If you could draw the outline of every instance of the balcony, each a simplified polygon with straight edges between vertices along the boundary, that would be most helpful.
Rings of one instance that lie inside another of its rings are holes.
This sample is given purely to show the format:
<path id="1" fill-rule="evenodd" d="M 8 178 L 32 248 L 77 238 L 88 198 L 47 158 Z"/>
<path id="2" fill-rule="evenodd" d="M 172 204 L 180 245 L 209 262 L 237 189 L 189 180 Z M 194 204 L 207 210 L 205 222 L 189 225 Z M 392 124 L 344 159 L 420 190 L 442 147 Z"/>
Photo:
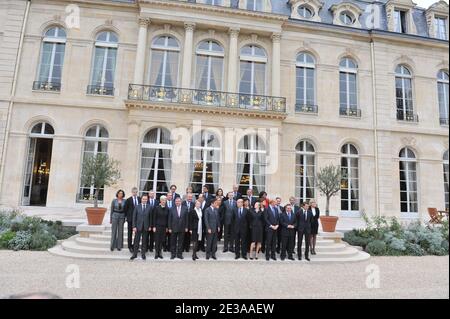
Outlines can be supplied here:
<path id="1" fill-rule="evenodd" d="M 411 111 L 397 110 L 397 120 L 401 121 L 412 122 L 419 122 L 419 119 L 417 114 Z"/>
<path id="2" fill-rule="evenodd" d="M 295 106 L 295 110 L 296 112 L 305 113 L 317 114 L 318 112 L 318 106 L 316 105 L 312 105 L 298 104 L 298 102 Z"/>
<path id="3" fill-rule="evenodd" d="M 46 91 L 59 92 L 61 89 L 61 84 L 60 82 L 34 81 L 33 84 L 33 90 L 42 91 Z"/>
<path id="4" fill-rule="evenodd" d="M 447 117 L 442 118 L 441 116 L 440 121 L 440 125 L 445 126 L 449 126 L 449 118 Z"/>
<path id="5" fill-rule="evenodd" d="M 87 94 L 94 95 L 95 95 L 114 96 L 114 87 L 103 86 L 93 85 L 88 85 L 87 90 Z"/>
<path id="6" fill-rule="evenodd" d="M 356 117 L 360 118 L 361 116 L 361 110 L 356 108 L 340 108 L 339 111 L 340 116 L 349 117 Z"/>
<path id="7" fill-rule="evenodd" d="M 182 88 L 131 84 L 129 86 L 127 106 L 150 108 L 162 108 L 154 105 L 165 105 L 169 108 L 176 109 L 183 111 L 204 112 L 210 112 L 226 114 L 242 114 L 245 116 L 252 114 L 256 116 L 278 118 L 286 116 L 286 99 L 282 97 L 278 97 L 226 92 L 195 89 L 186 89 Z"/>

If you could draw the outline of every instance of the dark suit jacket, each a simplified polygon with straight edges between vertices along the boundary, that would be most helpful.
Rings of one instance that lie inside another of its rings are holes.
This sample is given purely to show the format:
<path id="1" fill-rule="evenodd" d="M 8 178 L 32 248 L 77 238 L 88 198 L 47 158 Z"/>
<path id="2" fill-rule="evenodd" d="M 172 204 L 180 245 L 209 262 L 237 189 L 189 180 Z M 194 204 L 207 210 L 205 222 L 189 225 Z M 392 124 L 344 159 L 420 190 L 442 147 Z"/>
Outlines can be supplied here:
<path id="1" fill-rule="evenodd" d="M 233 209 L 232 222 L 232 227 L 235 234 L 246 234 L 248 231 L 251 219 L 249 212 L 246 208 L 242 207 L 242 214 L 240 218 L 239 215 L 239 209 L 240 208 L 236 207 Z"/>
<path id="2" fill-rule="evenodd" d="M 224 201 L 223 214 L 222 224 L 226 225 L 230 225 L 232 223 L 233 213 L 233 212 L 236 207 L 236 201 L 233 200 L 232 205 L 229 200 L 225 200 L 227 201 Z"/>
<path id="3" fill-rule="evenodd" d="M 195 201 L 191 202 L 190 201 L 189 214 L 195 207 Z M 182 202 L 182 206 L 186 207 L 187 209 L 187 200 L 185 200 Z"/>
<path id="4" fill-rule="evenodd" d="M 313 224 L 314 224 L 318 225 L 319 221 L 320 213 L 320 211 L 318 207 L 316 207 L 315 210 L 316 210 L 316 214 L 315 216 L 313 215 L 312 225 Z M 312 215 L 312 209 L 310 206 L 309 210 L 311 213 Z"/>
<path id="5" fill-rule="evenodd" d="M 189 211 L 189 230 L 195 233 L 198 231 L 198 226 L 199 218 L 195 209 L 193 209 Z M 202 217 L 203 215 L 203 210 L 202 212 Z"/>
<path id="6" fill-rule="evenodd" d="M 135 207 L 132 195 L 131 197 L 127 198 L 125 202 L 125 213 L 127 221 L 127 222 L 131 224 L 133 220 L 133 214 Z M 138 204 L 142 203 L 141 202 L 141 198 L 138 196 L 137 195 Z"/>
<path id="7" fill-rule="evenodd" d="M 203 193 L 205 202 L 206 203 L 205 205 L 205 209 L 209 207 L 211 204 L 211 203 L 215 198 L 215 196 L 214 196 L 210 193 L 209 192 L 207 196 L 205 196 L 205 193 Z"/>
<path id="8" fill-rule="evenodd" d="M 236 201 L 242 198 L 242 194 L 239 192 L 234 193 L 233 191 L 233 199 Z"/>
<path id="9" fill-rule="evenodd" d="M 144 211 L 143 206 L 144 205 L 140 204 L 134 208 L 133 217 L 132 222 L 133 228 L 137 228 L 138 231 L 144 230 L 147 231 L 149 230 L 151 223 L 151 214 L 152 208 L 147 204 L 145 209 Z"/>
<path id="10" fill-rule="evenodd" d="M 252 208 L 254 208 L 254 204 L 257 202 L 258 198 L 253 196 L 249 198 L 248 195 L 247 197 L 249 200 L 250 204 L 250 208 L 254 209 Z"/>
<path id="11" fill-rule="evenodd" d="M 307 233 L 311 232 L 311 228 L 312 218 L 313 220 L 312 212 L 308 210 L 308 211 L 305 212 L 302 207 L 297 214 L 297 229 L 298 231 L 302 231 Z M 307 218 L 305 220 L 305 214 L 307 214 Z"/>
<path id="12" fill-rule="evenodd" d="M 187 207 L 181 205 L 180 208 L 180 217 L 178 216 L 177 207 L 175 206 L 169 211 L 168 226 L 169 230 L 170 230 L 175 233 L 185 232 L 185 229 L 188 229 L 189 224 L 188 221 L 189 215 L 188 217 L 188 212 Z"/>
<path id="13" fill-rule="evenodd" d="M 280 213 L 279 215 L 277 207 L 274 207 L 275 212 L 275 216 L 274 216 L 270 205 L 269 207 L 265 209 L 264 213 L 264 217 L 266 225 L 266 229 L 269 229 L 269 226 L 274 225 L 279 225 L 280 217 Z"/>
<path id="14" fill-rule="evenodd" d="M 214 208 L 210 206 L 205 211 L 204 216 L 204 220 L 207 232 L 210 229 L 212 233 L 214 233 L 218 232 L 218 228 L 220 228 L 221 222 L 218 209 L 214 209 Z"/>
<path id="15" fill-rule="evenodd" d="M 150 204 L 151 204 L 151 200 L 149 197 L 148 201 L 148 205 L 150 205 L 152 208 L 153 209 L 157 207 L 158 205 L 159 207 L 159 201 L 155 198 L 154 200 L 153 198 L 154 204 L 152 207 Z"/>
<path id="16" fill-rule="evenodd" d="M 287 236 L 290 234 L 295 234 L 295 229 L 297 226 L 297 220 L 296 216 L 294 212 L 291 212 L 290 219 L 289 218 L 287 212 L 283 212 L 280 217 L 280 221 L 281 227 L 282 236 Z M 290 225 L 294 226 L 294 228 L 288 228 L 289 224 Z"/>
<path id="17" fill-rule="evenodd" d="M 168 226 L 168 219 L 169 211 L 167 205 L 163 208 L 160 204 L 153 209 L 153 213 L 151 215 L 151 226 L 154 227 L 160 227 L 167 228 Z"/>

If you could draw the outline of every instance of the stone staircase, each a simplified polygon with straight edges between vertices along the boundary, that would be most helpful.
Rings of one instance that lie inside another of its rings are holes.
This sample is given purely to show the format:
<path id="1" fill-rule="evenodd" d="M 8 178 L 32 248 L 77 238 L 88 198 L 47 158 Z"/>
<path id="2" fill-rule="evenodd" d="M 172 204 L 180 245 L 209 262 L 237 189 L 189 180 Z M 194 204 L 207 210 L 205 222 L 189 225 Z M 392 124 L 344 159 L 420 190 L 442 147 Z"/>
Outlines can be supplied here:
<path id="1" fill-rule="evenodd" d="M 131 255 L 127 247 L 127 235 L 125 230 L 124 239 L 124 248 L 120 251 L 110 252 L 110 242 L 111 230 L 110 225 L 104 225 L 102 231 L 90 232 L 87 237 L 85 231 L 64 241 L 49 250 L 49 252 L 55 255 L 74 258 L 95 259 L 112 260 L 110 259 L 128 260 Z M 334 240 L 318 235 L 316 249 L 317 255 L 310 255 L 311 263 L 316 263 L 355 262 L 367 260 L 370 256 L 366 253 L 355 247 L 350 246 L 344 242 Z M 217 262 L 225 261 L 242 262 L 267 262 L 262 254 L 259 255 L 259 259 L 253 261 L 241 259 L 235 261 L 233 252 L 223 253 L 223 241 L 218 243 Z M 163 252 L 164 259 L 158 259 L 157 262 L 165 261 L 176 262 L 181 262 L 192 261 L 191 256 L 192 252 L 182 254 L 185 260 L 170 260 L 170 252 Z M 200 251 L 198 255 L 200 259 L 196 262 L 208 262 L 205 258 L 205 253 Z M 147 252 L 147 261 L 151 261 L 155 262 L 153 253 Z M 286 258 L 285 262 L 308 263 L 305 260 L 301 261 L 290 261 Z M 277 262 L 281 262 L 279 257 Z M 139 254 L 138 259 L 141 259 Z"/>

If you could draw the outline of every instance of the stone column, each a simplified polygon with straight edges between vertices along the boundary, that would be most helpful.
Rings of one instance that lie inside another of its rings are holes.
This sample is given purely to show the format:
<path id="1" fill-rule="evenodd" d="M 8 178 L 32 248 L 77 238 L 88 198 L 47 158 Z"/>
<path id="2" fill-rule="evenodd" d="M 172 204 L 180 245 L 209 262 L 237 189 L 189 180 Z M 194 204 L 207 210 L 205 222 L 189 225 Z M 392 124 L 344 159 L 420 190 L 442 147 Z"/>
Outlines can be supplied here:
<path id="1" fill-rule="evenodd" d="M 227 88 L 228 92 L 234 93 L 237 92 L 237 74 L 239 59 L 238 44 L 239 28 L 230 28 L 229 33 L 230 37 L 229 50 L 228 73 L 228 84 Z"/>
<path id="2" fill-rule="evenodd" d="M 185 28 L 185 41 L 184 46 L 183 63 L 182 82 L 181 84 L 182 88 L 190 88 L 191 81 L 192 63 L 193 36 L 193 34 L 195 27 L 195 23 L 188 22 L 184 24 Z"/>
<path id="3" fill-rule="evenodd" d="M 139 28 L 137 48 L 136 55 L 134 77 L 133 84 L 144 84 L 144 78 L 145 60 L 147 44 L 147 38 L 148 26 L 151 20 L 143 18 L 139 18 Z"/>
<path id="4" fill-rule="evenodd" d="M 279 97 L 281 93 L 280 90 L 280 76 L 281 52 L 281 44 L 280 42 L 281 38 L 281 34 L 275 32 L 272 36 L 273 49 L 272 50 L 272 96 L 276 96 Z"/>

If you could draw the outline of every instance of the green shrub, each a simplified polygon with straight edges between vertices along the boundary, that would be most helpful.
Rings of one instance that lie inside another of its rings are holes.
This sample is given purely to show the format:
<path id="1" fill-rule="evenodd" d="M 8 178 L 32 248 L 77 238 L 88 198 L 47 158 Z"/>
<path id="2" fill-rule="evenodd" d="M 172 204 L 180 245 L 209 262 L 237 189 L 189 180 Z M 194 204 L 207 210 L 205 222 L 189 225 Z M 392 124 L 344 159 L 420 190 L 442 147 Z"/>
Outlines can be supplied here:
<path id="1" fill-rule="evenodd" d="M 423 256 L 427 253 L 426 252 L 419 244 L 413 243 L 407 243 L 405 244 L 406 248 L 405 254 L 407 255 L 416 256 Z"/>
<path id="2" fill-rule="evenodd" d="M 43 251 L 48 249 L 56 245 L 57 241 L 56 237 L 47 231 L 39 231 L 34 233 L 33 233 L 31 237 L 30 248 L 32 250 Z"/>
<path id="3" fill-rule="evenodd" d="M 364 250 L 370 240 L 370 238 L 364 237 L 363 238 L 364 234 L 357 230 L 353 230 L 345 233 L 344 232 L 344 236 L 343 240 L 349 244 L 355 246 L 359 246 L 363 247 Z"/>
<path id="4" fill-rule="evenodd" d="M 377 256 L 385 255 L 387 250 L 386 244 L 384 241 L 380 240 L 375 240 L 368 243 L 368 244 L 366 248 L 368 253 L 372 255 Z"/>
<path id="5" fill-rule="evenodd" d="M 26 250 L 30 249 L 31 237 L 31 233 L 28 231 L 18 231 L 13 239 L 11 239 L 8 243 L 8 248 L 16 251 L 21 250 Z"/>
<path id="6" fill-rule="evenodd" d="M 3 232 L 0 234 L 0 249 L 6 249 L 8 248 L 8 244 L 10 240 L 12 240 L 15 236 L 16 234 L 12 231 L 8 230 Z"/>

